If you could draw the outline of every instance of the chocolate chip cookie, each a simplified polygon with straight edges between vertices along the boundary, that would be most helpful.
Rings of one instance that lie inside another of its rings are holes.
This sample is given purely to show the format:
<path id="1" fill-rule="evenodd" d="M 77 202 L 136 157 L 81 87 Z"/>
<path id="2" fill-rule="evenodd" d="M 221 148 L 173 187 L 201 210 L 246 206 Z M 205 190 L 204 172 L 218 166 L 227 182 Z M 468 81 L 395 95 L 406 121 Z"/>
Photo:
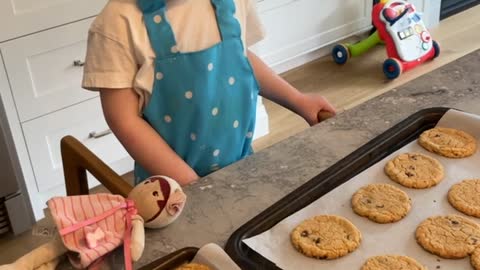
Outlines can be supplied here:
<path id="1" fill-rule="evenodd" d="M 447 157 L 452 158 L 462 158 L 467 157 L 472 155 L 476 152 L 477 146 L 476 139 L 471 135 L 463 131 L 455 129 L 441 127 L 437 127 L 426 131 L 421 134 L 418 140 L 418 143 L 427 150 L 434 153 Z"/>
<path id="2" fill-rule="evenodd" d="M 327 215 L 321 215 L 306 220 L 300 223 L 291 233 L 291 241 L 293 245 L 298 251 L 307 256 L 319 259 L 333 259 L 341 257 L 355 250 L 359 247 L 361 240 L 361 233 L 352 223 L 343 217 Z"/>
<path id="3" fill-rule="evenodd" d="M 479 247 L 475 249 L 475 250 L 471 256 L 471 263 L 475 270 L 480 270 L 480 247 Z"/>
<path id="4" fill-rule="evenodd" d="M 452 186 L 448 193 L 448 200 L 452 206 L 461 212 L 468 215 L 480 218 L 480 179 L 472 179 L 468 180 L 465 180 Z"/>
<path id="5" fill-rule="evenodd" d="M 422 222 L 417 228 L 416 233 L 416 240 L 424 249 L 438 256 L 449 259 L 460 259 L 472 254 L 476 247 L 480 246 L 480 225 L 470 219 L 455 215 L 448 215 L 446 216 L 441 216 L 431 217 Z"/>
<path id="6" fill-rule="evenodd" d="M 440 162 L 433 158 L 419 153 L 405 153 L 399 155 L 387 163 L 384 169 L 385 173 L 394 181 L 406 187 L 419 189 L 428 188 L 436 185 L 444 178 L 444 169 Z"/>
<path id="7" fill-rule="evenodd" d="M 389 223 L 398 221 L 407 215 L 411 208 L 411 201 L 409 197 L 405 192 L 394 186 L 389 184 L 370 184 L 358 190 L 352 197 L 352 208 L 358 215 L 366 217 L 375 222 L 380 223 Z"/>
<path id="8" fill-rule="evenodd" d="M 406 256 L 388 255 L 384 255 L 382 256 L 377 256 L 369 258 L 362 267 L 361 270 L 387 270 L 385 269 L 392 270 L 427 270 L 427 268 L 423 266 L 418 262 L 412 258 Z"/>

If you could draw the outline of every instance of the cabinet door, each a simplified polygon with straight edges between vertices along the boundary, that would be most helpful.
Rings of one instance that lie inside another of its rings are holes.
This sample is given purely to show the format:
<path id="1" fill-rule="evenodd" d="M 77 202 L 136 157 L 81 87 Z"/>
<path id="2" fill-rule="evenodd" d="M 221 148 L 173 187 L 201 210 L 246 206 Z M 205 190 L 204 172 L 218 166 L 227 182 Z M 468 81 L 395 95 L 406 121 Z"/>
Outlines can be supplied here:
<path id="1" fill-rule="evenodd" d="M 7 42 L 1 45 L 6 69 L 21 122 L 23 122 L 69 106 L 97 96 L 97 93 L 81 89 L 81 82 L 83 74 L 81 63 L 85 59 L 87 40 L 87 35 L 92 19 L 89 19 Z"/>
<path id="2" fill-rule="evenodd" d="M 108 126 L 104 119 L 99 98 L 98 97 L 93 99 L 27 122 L 22 125 L 25 139 L 30 156 L 31 163 L 34 171 L 36 184 L 38 192 L 43 193 L 55 188 L 64 186 L 64 179 L 60 148 L 60 140 L 67 135 L 72 135 L 99 157 L 103 161 L 119 174 L 123 174 L 133 169 L 133 161 L 126 151 L 113 134 L 109 131 Z"/>
<path id="3" fill-rule="evenodd" d="M 3 41 L 53 27 L 82 19 L 93 16 L 99 13 L 102 8 L 106 4 L 107 0 L 2 0 L 0 3 L 0 41 Z"/>
<path id="4" fill-rule="evenodd" d="M 8 82 L 6 79 L 5 72 L 2 66 L 0 66 L 0 171 L 2 175 L 0 179 L 0 198 L 18 192 L 19 188 L 16 177 L 14 171 L 12 161 L 17 159 L 14 155 L 16 153 L 9 143 L 10 142 L 11 134 L 9 127 L 4 101 L 1 97 L 1 93 L 9 90 Z M 0 55 L 0 64 L 2 63 L 2 59 Z"/>

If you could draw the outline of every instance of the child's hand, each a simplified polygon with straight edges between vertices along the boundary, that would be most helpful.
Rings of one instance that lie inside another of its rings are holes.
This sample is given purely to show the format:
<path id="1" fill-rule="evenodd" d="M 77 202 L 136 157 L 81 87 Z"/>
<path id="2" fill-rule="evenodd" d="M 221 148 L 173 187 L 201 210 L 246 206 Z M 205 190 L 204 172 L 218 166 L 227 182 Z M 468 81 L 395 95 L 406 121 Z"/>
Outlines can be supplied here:
<path id="1" fill-rule="evenodd" d="M 306 120 L 310 126 L 312 126 L 331 117 L 335 116 L 336 110 L 333 105 L 330 104 L 326 98 L 320 95 L 316 94 L 301 94 L 301 101 L 298 110 L 298 114 Z"/>

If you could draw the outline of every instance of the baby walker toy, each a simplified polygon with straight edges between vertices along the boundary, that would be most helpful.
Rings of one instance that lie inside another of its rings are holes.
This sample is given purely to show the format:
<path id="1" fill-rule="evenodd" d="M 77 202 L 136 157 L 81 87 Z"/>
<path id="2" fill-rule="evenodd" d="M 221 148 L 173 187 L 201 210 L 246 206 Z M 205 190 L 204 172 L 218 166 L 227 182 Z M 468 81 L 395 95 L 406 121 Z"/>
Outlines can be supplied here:
<path id="1" fill-rule="evenodd" d="M 339 44 L 334 47 L 332 51 L 332 55 L 335 62 L 342 65 L 346 63 L 349 58 L 361 55 L 379 43 L 385 42 L 388 57 L 383 64 L 383 71 L 388 79 L 394 79 L 400 76 L 404 72 L 411 69 L 428 60 L 436 58 L 440 52 L 440 48 L 437 42 L 433 40 L 422 19 L 420 14 L 416 9 L 413 4 L 403 0 L 382 0 L 373 6 L 372 17 L 374 26 L 377 30 L 366 39 L 354 44 Z"/>

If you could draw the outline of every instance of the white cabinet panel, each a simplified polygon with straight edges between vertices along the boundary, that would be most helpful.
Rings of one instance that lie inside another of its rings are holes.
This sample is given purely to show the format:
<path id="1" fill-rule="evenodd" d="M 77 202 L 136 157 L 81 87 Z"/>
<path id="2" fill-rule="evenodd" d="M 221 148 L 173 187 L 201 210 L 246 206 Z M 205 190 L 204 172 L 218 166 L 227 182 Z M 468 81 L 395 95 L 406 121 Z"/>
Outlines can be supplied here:
<path id="1" fill-rule="evenodd" d="M 261 18 L 266 30 L 266 39 L 257 46 L 254 47 L 255 52 L 261 56 L 269 65 L 274 66 L 283 62 L 318 49 L 338 40 L 369 28 L 371 24 L 371 18 L 372 0 L 347 0 L 343 1 L 333 0 L 265 0 L 258 3 L 258 8 L 261 14 Z"/>
<path id="2" fill-rule="evenodd" d="M 81 89 L 81 82 L 83 71 L 81 64 L 85 57 L 88 28 L 93 20 L 89 19 L 61 27 L 14 40 L 1 45 L 7 72 L 13 92 L 21 122 L 55 111 L 96 96 L 98 94 Z M 74 65 L 74 61 L 80 61 L 80 64 Z"/>
<path id="3" fill-rule="evenodd" d="M 0 29 L 0 41 L 6 40 L 32 33 L 42 30 L 93 16 L 99 13 L 102 8 L 106 4 L 107 0 L 0 0 L 0 16 L 1 20 Z"/>
<path id="4" fill-rule="evenodd" d="M 118 173 L 123 174 L 133 169 L 133 162 L 126 151 L 113 134 L 108 132 L 108 127 L 104 119 L 99 98 L 96 98 L 82 103 L 28 122 L 23 124 L 23 129 L 26 142 L 35 176 L 38 192 L 44 192 L 57 186 L 64 184 L 63 170 L 60 149 L 60 140 L 67 135 L 71 135 L 75 137 L 93 152 L 104 162 L 114 169 Z"/>

